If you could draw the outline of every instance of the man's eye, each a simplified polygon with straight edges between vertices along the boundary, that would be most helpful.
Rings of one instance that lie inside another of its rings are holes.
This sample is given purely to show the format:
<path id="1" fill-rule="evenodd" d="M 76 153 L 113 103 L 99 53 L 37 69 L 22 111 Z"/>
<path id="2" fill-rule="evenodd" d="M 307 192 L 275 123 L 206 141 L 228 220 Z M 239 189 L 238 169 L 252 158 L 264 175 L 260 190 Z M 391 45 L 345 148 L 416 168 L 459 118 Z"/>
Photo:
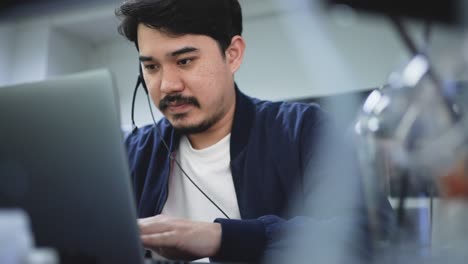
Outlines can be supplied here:
<path id="1" fill-rule="evenodd" d="M 148 70 L 152 70 L 156 69 L 156 65 L 154 64 L 147 64 L 149 65 L 144 65 L 144 68 Z"/>
<path id="2" fill-rule="evenodd" d="M 186 58 L 188 59 L 183 59 L 178 61 L 178 64 L 181 65 L 186 65 L 190 63 L 193 59 L 191 58 Z"/>

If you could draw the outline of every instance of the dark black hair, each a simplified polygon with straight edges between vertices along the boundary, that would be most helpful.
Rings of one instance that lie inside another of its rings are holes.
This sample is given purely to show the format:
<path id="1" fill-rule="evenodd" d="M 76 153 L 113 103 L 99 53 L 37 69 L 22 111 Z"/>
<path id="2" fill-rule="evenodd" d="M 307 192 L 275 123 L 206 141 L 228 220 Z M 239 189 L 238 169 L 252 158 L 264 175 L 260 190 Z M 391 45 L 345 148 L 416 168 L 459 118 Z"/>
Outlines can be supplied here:
<path id="1" fill-rule="evenodd" d="M 242 33 L 242 19 L 241 8 L 238 0 L 129 0 L 122 4 L 116 11 L 116 15 L 121 19 L 121 23 L 118 28 L 118 32 L 137 45 L 137 27 L 141 23 L 147 26 L 164 32 L 170 35 L 195 34 L 208 36 L 216 40 L 223 53 L 231 43 L 231 38 Z"/>

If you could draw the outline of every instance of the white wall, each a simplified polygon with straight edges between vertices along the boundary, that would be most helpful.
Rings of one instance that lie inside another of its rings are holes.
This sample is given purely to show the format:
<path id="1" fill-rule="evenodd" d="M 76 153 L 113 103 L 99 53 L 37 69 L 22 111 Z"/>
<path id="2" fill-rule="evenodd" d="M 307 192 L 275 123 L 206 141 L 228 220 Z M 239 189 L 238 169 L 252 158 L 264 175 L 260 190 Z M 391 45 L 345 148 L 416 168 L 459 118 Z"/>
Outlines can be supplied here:
<path id="1" fill-rule="evenodd" d="M 14 36 L 13 49 L 10 51 L 12 55 L 11 64 L 11 76 L 10 83 L 17 83 L 44 80 L 46 76 L 48 58 L 48 50 L 50 30 L 47 23 L 41 21 L 36 22 L 30 22 L 17 24 L 13 26 L 15 32 Z"/>
<path id="2" fill-rule="evenodd" d="M 244 64 L 237 77 L 240 84 L 251 94 L 258 97 L 274 100 L 332 93 L 347 89 L 358 88 L 343 60 L 336 52 L 335 43 L 331 42 L 327 34 L 317 20 L 312 17 L 308 11 L 297 10 L 288 13 L 254 19 L 245 23 L 245 36 L 247 43 L 247 51 Z M 362 83 L 370 83 L 369 78 Z"/>
<path id="3" fill-rule="evenodd" d="M 80 38 L 78 38 L 59 29 L 52 29 L 50 33 L 49 39 L 46 76 L 51 77 L 69 74 L 83 71 L 88 69 L 88 56 L 92 51 L 92 45 L 85 40 Z"/>

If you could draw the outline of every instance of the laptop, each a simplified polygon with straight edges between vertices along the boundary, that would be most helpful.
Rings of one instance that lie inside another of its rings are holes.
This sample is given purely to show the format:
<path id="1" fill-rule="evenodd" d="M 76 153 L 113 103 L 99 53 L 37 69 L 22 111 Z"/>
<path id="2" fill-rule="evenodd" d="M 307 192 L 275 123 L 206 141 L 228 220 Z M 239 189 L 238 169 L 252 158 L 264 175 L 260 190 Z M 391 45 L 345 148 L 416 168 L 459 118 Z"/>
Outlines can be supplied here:
<path id="1" fill-rule="evenodd" d="M 37 247 L 52 247 L 60 253 L 61 263 L 144 263 L 143 255 L 144 251 L 140 241 L 136 220 L 136 211 L 122 135 L 117 100 L 111 75 L 107 70 L 97 70 L 39 82 L 0 87 L 0 209 L 11 208 L 22 208 L 31 218 L 31 227 Z"/>

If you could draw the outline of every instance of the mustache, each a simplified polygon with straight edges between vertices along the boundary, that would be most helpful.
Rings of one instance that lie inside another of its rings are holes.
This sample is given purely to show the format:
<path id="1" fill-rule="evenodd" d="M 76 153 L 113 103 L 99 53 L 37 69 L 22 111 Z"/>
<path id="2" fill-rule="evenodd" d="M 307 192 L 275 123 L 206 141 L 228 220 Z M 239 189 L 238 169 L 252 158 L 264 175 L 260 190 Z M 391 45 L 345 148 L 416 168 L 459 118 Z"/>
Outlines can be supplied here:
<path id="1" fill-rule="evenodd" d="M 200 104 L 196 98 L 194 97 L 190 97 L 182 96 L 181 94 L 178 94 L 174 95 L 168 95 L 159 101 L 159 109 L 162 111 L 166 110 L 171 104 L 189 104 L 193 105 L 198 108 L 200 108 Z"/>

